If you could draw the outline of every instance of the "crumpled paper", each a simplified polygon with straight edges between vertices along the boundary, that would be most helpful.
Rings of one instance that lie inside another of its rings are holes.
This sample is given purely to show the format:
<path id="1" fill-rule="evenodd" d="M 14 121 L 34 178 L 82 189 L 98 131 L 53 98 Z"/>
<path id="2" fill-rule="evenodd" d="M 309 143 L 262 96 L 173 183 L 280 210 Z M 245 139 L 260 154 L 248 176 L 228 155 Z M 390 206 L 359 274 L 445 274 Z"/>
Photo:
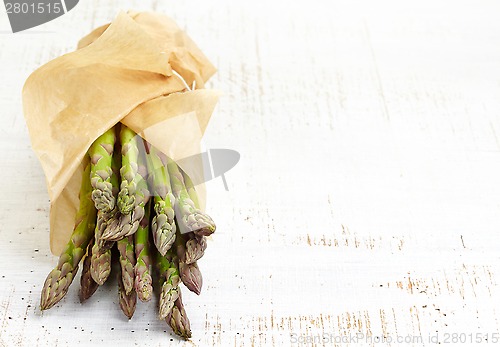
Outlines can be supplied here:
<path id="1" fill-rule="evenodd" d="M 58 255 L 66 244 L 73 229 L 79 201 L 78 195 L 84 165 L 88 159 L 86 152 L 95 139 L 118 122 L 122 122 L 174 160 L 200 153 L 200 141 L 220 95 L 217 91 L 205 89 L 189 90 L 186 85 L 203 88 L 204 84 L 215 72 L 215 68 L 187 35 L 169 18 L 161 14 L 128 12 L 119 14 L 112 23 L 96 29 L 80 41 L 77 50 L 48 62 L 30 75 L 23 88 L 23 108 L 33 148 L 37 155 L 44 171 L 51 204 L 50 215 L 50 245 L 52 253 Z M 186 169 L 188 174 L 203 177 L 203 173 L 193 171 L 203 170 L 203 164 Z M 178 77 L 174 71 L 183 77 Z"/>

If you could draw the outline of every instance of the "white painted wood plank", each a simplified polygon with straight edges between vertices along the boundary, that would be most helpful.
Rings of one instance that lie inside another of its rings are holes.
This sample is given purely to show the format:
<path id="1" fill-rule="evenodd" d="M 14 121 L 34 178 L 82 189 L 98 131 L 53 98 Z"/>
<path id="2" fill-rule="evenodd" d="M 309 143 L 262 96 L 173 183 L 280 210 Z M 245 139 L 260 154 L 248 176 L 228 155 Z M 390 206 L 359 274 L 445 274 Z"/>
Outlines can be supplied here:
<path id="1" fill-rule="evenodd" d="M 160 345 L 181 344 L 156 317 L 154 303 L 140 305 L 132 321 L 126 322 L 118 308 L 114 282 L 104 287 L 85 305 L 78 304 L 76 282 L 63 302 L 41 316 L 38 305 L 39 293 L 47 272 L 57 263 L 48 246 L 48 199 L 40 166 L 31 150 L 22 114 L 20 89 L 31 70 L 76 47 L 76 40 L 94 27 L 111 20 L 121 8 L 156 10 L 172 15 L 220 69 L 210 86 L 226 92 L 206 133 L 205 144 L 208 148 L 227 147 L 241 151 L 242 161 L 227 175 L 230 191 L 226 193 L 220 181 L 208 182 L 209 210 L 219 228 L 201 265 L 206 285 L 201 296 L 184 295 L 196 345 L 289 345 L 295 338 L 368 334 L 378 337 L 416 336 L 412 346 L 431 345 L 429 335 L 452 333 L 499 333 L 499 302 L 500 158 L 500 29 L 498 1 L 444 1 L 439 4 L 427 0 L 411 5 L 392 0 L 370 1 L 247 2 L 214 1 L 210 2 L 84 1 L 64 17 L 28 33 L 8 34 L 6 15 L 0 12 L 0 50 L 2 82 L 0 86 L 2 163 L 1 182 L 7 182 L 0 197 L 0 346 L 34 346 L 103 343 Z M 352 345 L 398 345 L 364 340 Z M 341 345 L 315 340 L 308 345 Z"/>

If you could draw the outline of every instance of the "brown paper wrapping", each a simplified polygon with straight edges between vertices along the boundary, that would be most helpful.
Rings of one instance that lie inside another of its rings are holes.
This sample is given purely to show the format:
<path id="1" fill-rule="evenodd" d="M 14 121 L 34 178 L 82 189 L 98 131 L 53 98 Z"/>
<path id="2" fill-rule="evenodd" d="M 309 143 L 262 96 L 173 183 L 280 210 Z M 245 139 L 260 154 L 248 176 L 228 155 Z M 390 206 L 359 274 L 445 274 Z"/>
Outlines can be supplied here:
<path id="1" fill-rule="evenodd" d="M 214 67 L 186 34 L 168 17 L 153 13 L 129 13 L 119 13 L 113 22 L 95 30 L 80 41 L 77 50 L 53 60 L 33 72 L 27 80 L 23 89 L 23 102 L 24 112 L 33 147 L 42 165 L 51 202 L 50 217 L 50 245 L 52 253 L 58 255 L 68 240 L 74 225 L 74 220 L 79 203 L 78 194 L 87 150 L 96 138 L 120 121 L 175 160 L 200 153 L 200 141 L 219 96 L 219 92 L 205 89 L 186 90 L 185 82 L 191 87 L 195 81 L 197 88 L 203 88 L 204 84 L 215 71 Z M 198 169 L 188 168 L 188 174 L 198 176 L 204 174 L 194 171 L 203 169 L 201 164 Z M 185 81 L 175 75 L 174 71 L 181 75 Z"/>

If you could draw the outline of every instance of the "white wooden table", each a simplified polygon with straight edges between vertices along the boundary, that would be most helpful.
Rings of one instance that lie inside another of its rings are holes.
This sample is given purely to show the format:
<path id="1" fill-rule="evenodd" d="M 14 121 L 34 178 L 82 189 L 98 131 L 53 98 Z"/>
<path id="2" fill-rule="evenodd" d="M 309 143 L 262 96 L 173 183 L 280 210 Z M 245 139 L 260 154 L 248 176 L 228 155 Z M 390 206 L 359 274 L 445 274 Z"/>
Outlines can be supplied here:
<path id="1" fill-rule="evenodd" d="M 402 345 L 397 338 L 416 346 L 434 346 L 436 333 L 441 343 L 462 340 L 491 345 L 500 330 L 500 3 L 496 1 L 365 1 L 248 2 L 222 1 L 81 1 L 72 12 L 46 25 L 21 33 L 11 35 L 5 11 L 0 10 L 0 132 L 1 136 L 0 253 L 0 346 L 133 345 L 163 346 L 170 345 L 222 346 L 305 345 Z M 205 277 L 202 296 L 184 295 L 193 333 L 191 342 L 179 341 L 155 315 L 155 303 L 139 304 L 134 318 L 127 322 L 117 305 L 116 280 L 105 285 L 83 306 L 77 301 L 78 279 L 62 303 L 41 315 L 38 300 L 43 280 L 58 259 L 48 251 L 48 197 L 41 168 L 31 148 L 22 114 L 21 91 L 25 79 L 36 67 L 75 48 L 77 40 L 95 27 L 111 20 L 120 9 L 157 10 L 173 16 L 220 70 L 208 86 L 225 92 L 205 136 L 206 148 L 231 148 L 241 152 L 241 162 L 227 174 L 229 193 L 220 180 L 208 182 L 208 209 L 219 227 L 200 266 Z"/>

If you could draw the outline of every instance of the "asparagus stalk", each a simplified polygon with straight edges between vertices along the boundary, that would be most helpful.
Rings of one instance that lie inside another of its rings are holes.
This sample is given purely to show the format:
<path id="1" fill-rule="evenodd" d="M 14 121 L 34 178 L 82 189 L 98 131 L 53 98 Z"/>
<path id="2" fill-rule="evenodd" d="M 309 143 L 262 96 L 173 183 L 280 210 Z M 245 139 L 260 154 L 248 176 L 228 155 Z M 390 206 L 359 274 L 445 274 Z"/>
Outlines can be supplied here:
<path id="1" fill-rule="evenodd" d="M 190 323 L 185 310 L 182 300 L 181 292 L 179 290 L 179 296 L 175 302 L 174 306 L 169 314 L 166 319 L 166 321 L 172 329 L 174 333 L 183 338 L 187 340 L 187 339 L 191 338 L 191 334 Z"/>
<path id="2" fill-rule="evenodd" d="M 189 238 L 186 243 L 186 255 L 185 262 L 188 264 L 194 263 L 202 257 L 207 247 L 206 236 L 200 236 L 190 233 L 185 236 Z"/>
<path id="3" fill-rule="evenodd" d="M 78 265 L 85 253 L 85 250 L 92 237 L 95 223 L 96 211 L 92 202 L 91 197 L 92 188 L 89 180 L 90 174 L 90 164 L 88 164 L 84 170 L 81 187 L 79 195 L 80 201 L 80 205 L 76 217 L 75 227 L 68 243 L 60 256 L 58 264 L 48 275 L 44 284 L 41 294 L 41 302 L 40 306 L 42 310 L 49 309 L 64 297 L 78 269 Z"/>
<path id="4" fill-rule="evenodd" d="M 161 255 L 165 255 L 175 241 L 176 227 L 174 220 L 175 213 L 174 211 L 175 199 L 171 191 L 170 181 L 166 164 L 166 157 L 151 145 L 147 154 L 147 159 L 148 169 L 153 179 L 154 207 L 155 215 L 152 220 L 151 227 L 154 242 Z"/>
<path id="5" fill-rule="evenodd" d="M 97 242 L 96 247 L 100 252 L 104 252 L 110 250 L 114 244 L 114 241 L 109 241 L 105 240 L 102 236 L 104 232 L 109 225 L 117 222 L 118 217 L 116 212 L 114 210 L 110 213 L 100 213 L 98 210 L 97 219 L 97 223 L 96 227 L 95 235 Z"/>
<path id="6" fill-rule="evenodd" d="M 200 295 L 202 287 L 203 280 L 202 275 L 196 262 L 190 264 L 184 263 L 186 262 L 179 261 L 179 271 L 181 279 L 184 285 L 191 291 L 198 295 Z"/>
<path id="7" fill-rule="evenodd" d="M 120 255 L 119 260 L 121 267 L 122 278 L 124 290 L 126 295 L 129 295 L 134 288 L 134 267 L 136 263 L 135 255 L 134 250 L 134 241 L 133 236 L 128 236 L 117 242 L 117 247 L 119 251 Z"/>
<path id="8" fill-rule="evenodd" d="M 127 236 L 134 234 L 137 230 L 140 222 L 143 218 L 145 214 L 145 206 L 149 200 L 150 194 L 148 189 L 147 178 L 148 169 L 147 168 L 145 154 L 143 150 L 140 150 L 136 159 L 136 163 L 134 163 L 137 167 L 137 173 L 135 176 L 135 190 L 133 198 L 135 205 L 129 214 L 124 214 L 122 213 L 104 230 L 102 238 L 109 241 L 117 241 Z M 136 147 L 142 149 L 143 143 L 137 143 Z"/>
<path id="9" fill-rule="evenodd" d="M 108 214 L 99 211 L 97 218 L 97 225 L 95 229 L 95 239 L 98 240 L 93 246 L 92 248 L 90 264 L 90 273 L 93 280 L 99 285 L 103 285 L 109 276 L 111 271 L 111 249 L 107 247 L 101 247 L 99 244 L 99 240 L 101 239 L 103 230 L 110 221 Z"/>
<path id="10" fill-rule="evenodd" d="M 198 196 L 194 187 L 194 185 L 190 177 L 185 172 L 181 170 L 183 177 L 186 189 L 191 199 L 194 203 L 197 208 L 200 206 Z"/>
<path id="11" fill-rule="evenodd" d="M 175 300 L 179 297 L 179 273 L 176 265 L 173 260 L 174 256 L 173 251 L 170 249 L 164 257 L 158 252 L 156 252 L 156 262 L 158 269 L 158 273 L 160 277 L 161 289 L 159 304 L 159 315 L 160 319 L 165 319 L 170 312 L 174 305 Z"/>
<path id="12" fill-rule="evenodd" d="M 135 267 L 135 286 L 138 297 L 141 301 L 146 302 L 151 299 L 153 289 L 152 286 L 152 277 L 150 271 L 150 255 L 149 234 L 150 206 L 148 202 L 145 209 L 145 215 L 141 221 L 138 229 L 135 234 L 135 247 L 136 259 L 137 259 Z"/>
<path id="13" fill-rule="evenodd" d="M 96 209 L 103 212 L 109 212 L 113 210 L 116 201 L 113 192 L 113 187 L 111 182 L 111 178 L 113 174 L 112 165 L 112 160 L 114 148 L 114 145 L 116 141 L 115 129 L 111 128 L 94 141 L 89 150 L 89 153 L 91 161 L 91 172 L 90 176 L 93 189 L 92 194 L 92 200 L 94 201 Z"/>
<path id="14" fill-rule="evenodd" d="M 193 202 L 195 207 L 200 210 L 200 205 L 198 196 L 193 183 L 190 177 L 184 171 L 180 170 L 183 176 L 184 181 L 186 189 L 189 195 L 189 196 Z M 211 218 L 209 217 L 212 222 L 212 227 L 207 228 L 200 230 L 196 230 L 195 232 L 198 236 L 202 235 L 203 236 L 208 236 L 215 232 L 216 228 L 215 224 Z"/>
<path id="15" fill-rule="evenodd" d="M 190 232 L 194 232 L 201 236 L 206 236 L 210 235 L 214 232 L 216 227 L 214 222 L 210 216 L 204 213 L 199 209 L 198 200 L 194 187 L 190 190 L 191 194 L 195 197 L 194 202 L 185 185 L 184 179 L 187 175 L 183 175 L 175 162 L 168 158 L 168 171 L 175 200 L 175 213 L 181 234 L 185 234 Z M 192 184 L 191 180 L 188 178 L 188 183 Z"/>
<path id="16" fill-rule="evenodd" d="M 192 199 L 185 184 L 183 174 L 176 163 L 168 158 L 168 169 L 176 204 L 175 205 L 175 213 L 180 232 L 187 241 L 185 241 L 186 247 L 186 254 L 185 263 L 190 264 L 198 260 L 202 257 L 207 246 L 206 239 L 202 234 L 211 234 L 215 229 L 215 224 L 211 218 L 200 210 Z M 197 204 L 198 200 L 193 186 L 192 193 L 195 198 Z M 188 177 L 187 182 L 192 185 L 191 181 Z M 196 236 L 193 232 L 198 233 Z"/>
<path id="17" fill-rule="evenodd" d="M 182 250 L 182 258 L 185 263 L 189 264 L 193 263 L 198 260 L 203 256 L 206 249 L 207 248 L 206 237 L 197 235 L 192 232 L 185 234 L 177 233 L 176 240 L 176 244 L 179 243 L 184 246 L 178 250 Z"/>
<path id="18" fill-rule="evenodd" d="M 103 285 L 110 275 L 111 269 L 111 249 L 114 243 L 103 238 L 103 235 L 106 229 L 111 225 L 117 222 L 117 211 L 116 207 L 108 212 L 98 211 L 97 216 L 97 225 L 95 231 L 95 239 L 96 241 L 92 249 L 91 264 L 90 272 L 92 277 L 99 285 Z M 114 151 L 112 158 L 112 166 L 111 164 L 112 173 L 110 180 L 113 196 L 116 196 L 118 192 L 119 177 L 118 179 L 121 157 L 118 151 Z"/>
<path id="19" fill-rule="evenodd" d="M 118 292 L 119 296 L 119 304 L 122 311 L 129 320 L 131 319 L 136 309 L 137 297 L 135 290 L 136 289 L 132 289 L 130 293 L 127 294 L 124 286 L 122 272 L 120 268 L 120 272 L 118 278 L 118 284 L 119 288 Z"/>
<path id="20" fill-rule="evenodd" d="M 83 261 L 82 272 L 80 282 L 80 289 L 79 294 L 80 302 L 82 303 L 91 297 L 95 292 L 99 286 L 97 282 L 94 281 L 91 275 L 90 270 L 91 261 L 92 249 L 95 239 L 92 239 L 87 248 L 87 254 Z"/>
<path id="21" fill-rule="evenodd" d="M 189 263 L 191 264 L 186 263 L 186 253 L 185 242 L 182 235 L 178 234 L 177 239 L 175 244 L 176 256 L 174 260 L 178 265 L 181 280 L 188 289 L 198 295 L 201 293 L 202 283 L 203 281 L 201 273 L 197 264 L 197 262 Z"/>
<path id="22" fill-rule="evenodd" d="M 122 124 L 120 132 L 120 136 L 122 159 L 122 166 L 120 170 L 121 181 L 120 190 L 117 203 L 120 213 L 125 214 L 130 214 L 136 205 L 136 201 L 135 196 L 137 188 L 138 163 L 139 149 L 137 143 L 137 134 Z"/>

